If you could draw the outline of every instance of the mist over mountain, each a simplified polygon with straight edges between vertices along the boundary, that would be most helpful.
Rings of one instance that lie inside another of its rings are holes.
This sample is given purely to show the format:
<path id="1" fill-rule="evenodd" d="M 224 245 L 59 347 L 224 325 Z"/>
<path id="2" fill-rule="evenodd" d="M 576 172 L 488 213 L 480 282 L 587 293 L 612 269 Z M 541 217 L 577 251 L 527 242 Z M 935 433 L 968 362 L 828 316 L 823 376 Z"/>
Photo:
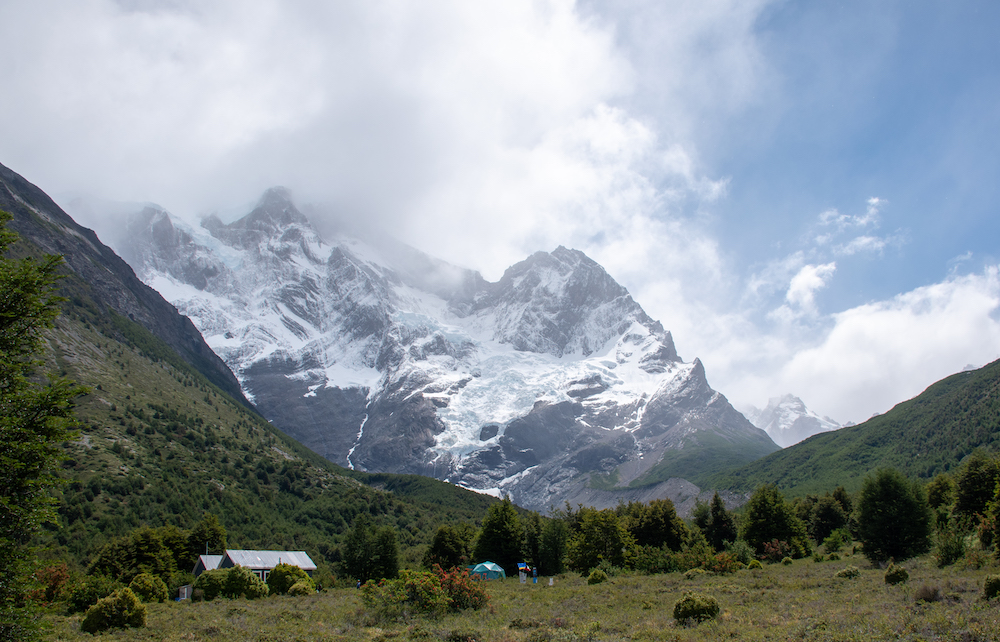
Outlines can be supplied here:
<path id="1" fill-rule="evenodd" d="M 787 448 L 815 434 L 838 429 L 842 425 L 828 417 L 822 417 L 807 408 L 802 400 L 790 393 L 782 396 L 771 398 L 765 408 L 761 409 L 751 406 L 743 410 L 743 413 L 753 425 L 764 430 L 780 448 Z"/>
<path id="2" fill-rule="evenodd" d="M 139 276 L 190 318 L 238 378 L 245 393 L 273 424 L 333 462 L 358 470 L 419 473 L 496 494 L 508 493 L 521 505 L 540 509 L 567 501 L 599 505 L 668 494 L 680 504 L 693 502 L 698 480 L 723 467 L 749 462 L 778 448 L 708 384 L 702 363 L 681 360 L 670 336 L 604 269 L 581 252 L 562 247 L 533 255 L 507 269 L 499 281 L 490 284 L 476 272 L 444 263 L 386 236 L 336 234 L 325 240 L 296 206 L 287 190 L 273 187 L 245 217 L 227 224 L 212 216 L 192 227 L 152 204 L 132 214 L 120 251 Z"/>

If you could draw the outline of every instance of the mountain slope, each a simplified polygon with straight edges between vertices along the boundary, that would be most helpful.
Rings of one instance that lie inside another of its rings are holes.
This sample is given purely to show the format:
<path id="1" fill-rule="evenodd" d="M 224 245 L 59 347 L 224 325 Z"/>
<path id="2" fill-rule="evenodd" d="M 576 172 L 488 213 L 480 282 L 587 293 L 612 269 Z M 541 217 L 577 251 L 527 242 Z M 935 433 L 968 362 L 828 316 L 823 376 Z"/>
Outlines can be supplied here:
<path id="1" fill-rule="evenodd" d="M 321 238 L 284 189 L 269 189 L 248 215 L 228 225 L 212 217 L 190 227 L 152 205 L 135 214 L 122 252 L 140 275 L 194 321 L 212 347 L 235 372 L 245 392 L 273 424 L 332 461 L 359 470 L 418 473 L 498 494 L 507 492 L 521 505 L 541 509 L 586 495 L 588 486 L 627 492 L 682 476 L 699 478 L 721 466 L 751 461 L 778 448 L 709 386 L 701 363 L 681 361 L 670 336 L 596 263 L 579 251 L 563 248 L 535 254 L 508 269 L 497 283 L 486 282 L 478 273 L 451 266 L 383 236 Z"/>
<path id="2" fill-rule="evenodd" d="M 746 491 L 765 483 L 774 483 L 792 495 L 825 492 L 841 484 L 851 491 L 860 487 L 865 475 L 880 467 L 895 467 L 910 476 L 927 479 L 956 467 L 963 458 L 977 448 L 1000 451 L 1000 360 L 976 370 L 958 373 L 935 383 L 917 397 L 899 404 L 886 413 L 861 424 L 818 435 L 731 472 L 713 476 L 710 481 L 719 488 Z"/>
<path id="3" fill-rule="evenodd" d="M 796 444 L 813 435 L 838 429 L 842 426 L 827 417 L 822 417 L 807 408 L 801 399 L 790 394 L 772 398 L 764 409 L 750 408 L 744 412 L 751 423 L 767 432 L 774 442 L 783 448 Z"/>
<path id="4" fill-rule="evenodd" d="M 20 239 L 13 249 L 20 257 L 63 252 L 66 277 L 58 285 L 66 300 L 56 326 L 47 336 L 46 366 L 92 388 L 76 405 L 81 424 L 79 440 L 67 444 L 59 523 L 46 529 L 40 538 L 50 556 L 82 565 L 106 540 L 142 525 L 192 527 L 207 510 L 221 517 L 234 547 L 305 549 L 318 561 L 336 562 L 339 540 L 356 514 L 366 512 L 399 530 L 401 547 L 410 562 L 417 560 L 439 523 L 478 522 L 493 499 L 439 481 L 398 475 L 373 477 L 362 472 L 345 471 L 307 449 L 265 421 L 246 401 L 228 367 L 220 374 L 218 357 L 198 354 L 207 349 L 192 324 L 147 286 L 90 231 L 81 228 L 35 187 L 0 166 L 0 206 L 14 214 Z M 183 358 L 168 342 L 180 341 L 189 359 Z M 128 316 L 149 320 L 149 328 Z"/>

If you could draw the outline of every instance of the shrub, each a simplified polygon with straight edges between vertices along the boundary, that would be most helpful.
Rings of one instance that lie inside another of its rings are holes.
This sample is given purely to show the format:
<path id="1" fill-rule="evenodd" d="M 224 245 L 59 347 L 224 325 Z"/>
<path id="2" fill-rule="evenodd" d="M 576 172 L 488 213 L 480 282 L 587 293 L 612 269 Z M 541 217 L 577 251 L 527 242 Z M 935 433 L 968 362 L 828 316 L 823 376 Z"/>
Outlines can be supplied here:
<path id="1" fill-rule="evenodd" d="M 697 577 L 702 576 L 707 574 L 706 570 L 702 568 L 695 568 L 687 571 L 684 574 L 685 579 L 691 580 Z"/>
<path id="2" fill-rule="evenodd" d="M 445 642 L 482 642 L 485 638 L 482 633 L 472 630 L 457 629 L 448 633 L 445 637 Z"/>
<path id="3" fill-rule="evenodd" d="M 827 560 L 832 561 L 838 561 L 841 559 L 840 555 L 836 552 L 832 552 L 827 556 Z"/>
<path id="4" fill-rule="evenodd" d="M 234 566 L 227 570 L 223 593 L 226 597 L 235 598 L 244 597 L 248 599 L 255 599 L 267 596 L 269 592 L 268 585 L 248 568 L 241 566 Z"/>
<path id="5" fill-rule="evenodd" d="M 306 571 L 297 566 L 283 563 L 279 563 L 269 574 L 266 582 L 269 590 L 269 594 L 279 595 L 287 593 L 292 585 L 300 581 L 305 580 L 310 584 L 314 584 Z"/>
<path id="6" fill-rule="evenodd" d="M 923 584 L 915 591 L 914 598 L 916 602 L 936 602 L 942 599 L 940 588 L 926 584 Z"/>
<path id="7" fill-rule="evenodd" d="M 990 575 L 985 578 L 984 585 L 984 598 L 988 600 L 994 597 L 1000 596 L 1000 575 Z"/>
<path id="8" fill-rule="evenodd" d="M 760 561 L 755 559 L 748 563 L 747 568 L 750 569 L 763 569 L 762 565 Z"/>
<path id="9" fill-rule="evenodd" d="M 310 580 L 302 579 L 293 584 L 286 592 L 288 595 L 297 597 L 310 595 L 316 592 L 315 587 Z"/>
<path id="10" fill-rule="evenodd" d="M 789 556 L 791 551 L 791 547 L 787 542 L 774 539 L 772 541 L 763 543 L 763 552 L 760 558 L 771 563 L 780 561 Z"/>
<path id="11" fill-rule="evenodd" d="M 395 619 L 410 612 L 432 615 L 441 615 L 450 607 L 450 600 L 441 585 L 440 579 L 434 573 L 406 570 L 402 570 L 398 579 L 383 579 L 377 582 L 369 581 L 362 586 L 361 597 L 363 604 L 375 617 L 386 619 Z"/>
<path id="12" fill-rule="evenodd" d="M 103 598 L 109 596 L 115 591 L 123 587 L 121 583 L 117 581 L 102 575 L 89 577 L 72 589 L 67 600 L 69 613 L 84 612 Z"/>
<path id="13" fill-rule="evenodd" d="M 858 567 L 851 565 L 853 566 L 848 566 L 835 573 L 835 577 L 839 578 L 850 579 L 856 578 L 860 576 L 860 570 Z"/>
<path id="14" fill-rule="evenodd" d="M 716 617 L 720 610 L 720 605 L 714 597 L 702 594 L 686 593 L 673 607 L 673 618 L 680 623 L 695 622 L 699 623 Z"/>
<path id="15" fill-rule="evenodd" d="M 782 564 L 786 566 L 790 565 L 794 562 L 793 561 L 791 557 L 786 557 L 781 560 Z"/>
<path id="16" fill-rule="evenodd" d="M 822 542 L 824 549 L 829 553 L 839 552 L 840 549 L 846 544 L 850 542 L 849 534 L 843 529 L 836 529 L 827 537 Z"/>
<path id="17" fill-rule="evenodd" d="M 754 558 L 754 551 L 744 540 L 738 539 L 727 544 L 724 551 L 737 561 L 744 565 L 748 565 Z"/>
<path id="18" fill-rule="evenodd" d="M 665 546 L 659 548 L 651 546 L 640 546 L 637 550 L 634 566 L 636 570 L 649 575 L 679 571 L 675 553 Z"/>
<path id="19" fill-rule="evenodd" d="M 141 601 L 146 602 L 156 601 L 162 603 L 168 598 L 168 590 L 166 584 L 159 577 L 146 573 L 141 573 L 134 578 L 130 584 L 129 587 Z"/>
<path id="20" fill-rule="evenodd" d="M 937 546 L 935 552 L 935 556 L 938 567 L 942 568 L 948 565 L 950 565 L 963 558 L 966 552 L 966 544 L 965 537 L 956 527 L 947 527 L 938 533 L 937 538 Z"/>
<path id="21" fill-rule="evenodd" d="M 590 574 L 587 581 L 588 585 L 598 584 L 608 580 L 608 575 L 602 570 L 596 567 Z"/>
<path id="22" fill-rule="evenodd" d="M 52 603 L 63 595 L 70 579 L 69 571 L 65 562 L 42 568 L 35 572 L 34 576 L 40 586 L 29 593 L 28 598 L 34 601 Z"/>
<path id="23" fill-rule="evenodd" d="M 909 577 L 908 573 L 906 569 L 893 563 L 891 563 L 885 572 L 884 579 L 886 584 L 894 585 L 908 581 Z"/>
<path id="24" fill-rule="evenodd" d="M 117 590 L 110 595 L 101 599 L 87 610 L 86 614 L 81 624 L 81 630 L 90 633 L 95 633 L 112 628 L 145 627 L 146 617 L 146 608 L 130 588 L 123 588 Z"/>
<path id="25" fill-rule="evenodd" d="M 201 591 L 204 600 L 210 601 L 223 594 L 228 573 L 227 569 L 215 569 L 205 571 L 198 576 L 193 585 L 194 591 Z"/>
<path id="26" fill-rule="evenodd" d="M 488 605 L 489 595 L 486 590 L 486 583 L 473 580 L 468 569 L 454 568 L 446 571 L 436 564 L 434 572 L 438 579 L 442 588 L 450 601 L 450 609 L 455 610 L 462 610 L 469 609 L 478 610 Z"/>
<path id="27" fill-rule="evenodd" d="M 814 562 L 819 563 L 823 562 L 825 559 L 823 555 L 818 551 L 815 551 L 812 556 Z"/>

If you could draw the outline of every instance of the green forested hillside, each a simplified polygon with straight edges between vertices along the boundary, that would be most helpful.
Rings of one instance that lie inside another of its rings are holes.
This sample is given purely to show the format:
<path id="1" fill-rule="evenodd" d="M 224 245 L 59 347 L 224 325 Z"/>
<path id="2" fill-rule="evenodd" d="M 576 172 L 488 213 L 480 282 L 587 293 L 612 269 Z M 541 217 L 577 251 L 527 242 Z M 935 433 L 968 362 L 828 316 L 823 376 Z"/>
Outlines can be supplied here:
<path id="1" fill-rule="evenodd" d="M 1000 451 L 1000 360 L 977 370 L 956 374 L 934 384 L 917 397 L 899 404 L 889 411 L 858 425 L 818 435 L 731 472 L 716 475 L 707 482 L 714 488 L 748 491 L 762 484 L 773 483 L 789 494 L 823 493 L 841 484 L 853 493 L 869 472 L 880 467 L 893 467 L 912 477 L 929 479 L 939 473 L 955 468 L 963 458 L 978 448 L 993 451 Z"/>

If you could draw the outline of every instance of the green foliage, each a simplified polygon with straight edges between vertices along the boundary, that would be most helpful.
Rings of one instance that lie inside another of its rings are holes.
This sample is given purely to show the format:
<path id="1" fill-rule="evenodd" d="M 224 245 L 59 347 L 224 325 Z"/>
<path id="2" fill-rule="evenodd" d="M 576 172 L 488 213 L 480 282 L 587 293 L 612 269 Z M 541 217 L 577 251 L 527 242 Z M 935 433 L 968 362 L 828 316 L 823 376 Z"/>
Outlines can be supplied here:
<path id="1" fill-rule="evenodd" d="M 935 556 L 938 567 L 948 566 L 964 558 L 967 548 L 965 534 L 957 526 L 952 519 L 948 521 L 936 534 Z"/>
<path id="2" fill-rule="evenodd" d="M 646 504 L 639 502 L 631 502 L 618 508 L 617 512 L 622 519 L 637 545 L 642 546 L 660 547 L 665 546 L 671 550 L 679 551 L 688 538 L 688 529 L 677 514 L 673 502 L 668 499 L 656 499 Z"/>
<path id="3" fill-rule="evenodd" d="M 757 569 L 758 570 L 763 568 L 763 566 L 760 561 L 755 559 L 748 563 L 747 568 L 751 570 Z"/>
<path id="4" fill-rule="evenodd" d="M 710 545 L 717 551 L 722 551 L 725 547 L 727 542 L 734 542 L 737 538 L 737 529 L 735 520 L 732 514 L 726 510 L 725 506 L 717 491 L 710 502 L 709 513 L 710 518 L 705 530 L 705 535 Z"/>
<path id="5" fill-rule="evenodd" d="M 947 507 L 954 503 L 956 496 L 956 486 L 952 476 L 945 472 L 941 472 L 929 482 L 926 487 L 926 491 L 928 498 L 928 502 L 931 508 L 936 509 L 940 507 Z"/>
<path id="6" fill-rule="evenodd" d="M 298 597 L 308 596 L 316 592 L 315 586 L 310 579 L 300 579 L 288 588 L 287 593 L 289 596 Z"/>
<path id="7" fill-rule="evenodd" d="M 290 588 L 296 583 L 301 581 L 311 585 L 313 584 L 311 579 L 305 571 L 297 566 L 283 563 L 279 563 L 270 572 L 266 581 L 269 590 L 269 594 L 276 595 L 280 595 L 288 593 Z M 314 586 L 311 587 L 315 590 Z"/>
<path id="8" fill-rule="evenodd" d="M 441 585 L 439 577 L 433 573 L 405 569 L 400 572 L 398 579 L 382 579 L 378 581 L 368 581 L 361 587 L 361 601 L 371 616 L 380 619 L 395 620 L 404 615 L 415 614 L 438 616 L 446 612 L 450 605 L 449 599 Z"/>
<path id="9" fill-rule="evenodd" d="M 168 589 L 166 584 L 159 577 L 146 573 L 141 573 L 132 580 L 128 588 L 142 601 L 147 603 L 154 601 L 162 603 L 168 598 Z"/>
<path id="10" fill-rule="evenodd" d="M 560 574 L 564 571 L 564 560 L 570 534 L 570 530 L 565 520 L 561 519 L 549 519 L 543 523 L 539 549 L 539 574 L 548 576 Z"/>
<path id="11" fill-rule="evenodd" d="M 116 591 L 107 597 L 101 599 L 93 606 L 89 608 L 81 623 L 81 630 L 88 633 L 97 633 L 112 628 L 137 628 L 144 627 L 146 623 L 146 608 L 130 588 L 123 588 Z"/>
<path id="12" fill-rule="evenodd" d="M 474 550 L 474 562 L 492 561 L 498 564 L 508 573 L 513 573 L 522 556 L 523 530 L 520 519 L 509 497 L 505 497 L 502 502 L 490 506 L 487 510 Z"/>
<path id="13" fill-rule="evenodd" d="M 267 584 L 248 568 L 241 566 L 234 566 L 227 569 L 225 580 L 222 592 L 225 596 L 233 599 L 242 597 L 251 600 L 265 597 L 270 593 Z"/>
<path id="14" fill-rule="evenodd" d="M 853 579 L 859 577 L 861 573 L 859 568 L 855 566 L 851 565 L 840 570 L 835 573 L 835 577 L 845 579 Z"/>
<path id="15" fill-rule="evenodd" d="M 376 527 L 368 514 L 362 513 L 355 520 L 342 545 L 343 570 L 346 574 L 362 582 L 366 582 L 371 579 L 392 578 L 396 577 L 399 568 L 397 539 L 395 530 L 390 527 Z"/>
<path id="16" fill-rule="evenodd" d="M 984 599 L 988 600 L 996 597 L 1000 597 L 1000 575 L 990 575 L 985 578 L 983 592 Z"/>
<path id="17" fill-rule="evenodd" d="M 193 567 L 199 556 L 203 554 L 223 554 L 227 548 L 227 535 L 226 530 L 215 514 L 205 513 L 202 519 L 191 530 L 187 537 L 187 555 L 183 558 L 176 556 L 178 564 L 188 568 Z"/>
<path id="18" fill-rule="evenodd" d="M 466 524 L 455 526 L 444 524 L 439 527 L 422 559 L 423 567 L 430 569 L 437 565 L 446 568 L 466 566 L 472 562 L 471 555 L 472 538 L 474 534 L 474 529 Z"/>
<path id="19" fill-rule="evenodd" d="M 115 591 L 123 587 L 122 583 L 109 577 L 99 575 L 88 577 L 70 589 L 69 595 L 67 599 L 67 606 L 70 613 L 84 612 L 96 603 L 100 599 L 106 597 Z"/>
<path id="20" fill-rule="evenodd" d="M 648 575 L 673 572 L 678 570 L 677 558 L 673 551 L 665 546 L 659 548 L 650 546 L 639 546 L 636 550 L 634 565 L 635 570 Z"/>
<path id="21" fill-rule="evenodd" d="M 603 559 L 614 566 L 629 567 L 635 554 L 635 542 L 615 511 L 608 509 L 599 511 L 595 509 L 583 507 L 579 512 L 581 518 L 579 529 L 571 538 L 567 547 L 567 564 L 570 569 L 584 573 L 597 566 Z"/>
<path id="22" fill-rule="evenodd" d="M 744 565 L 748 565 L 754 558 L 754 551 L 744 540 L 738 539 L 727 544 L 724 551 L 729 554 L 733 559 Z"/>
<path id="23" fill-rule="evenodd" d="M 898 470 L 882 469 L 867 478 L 858 498 L 858 539 L 862 542 L 865 556 L 874 562 L 890 559 L 903 560 L 925 552 L 930 549 L 930 534 L 931 512 L 921 485 L 909 482 Z"/>
<path id="24" fill-rule="evenodd" d="M 588 585 L 600 584 L 608 580 L 608 575 L 604 571 L 599 568 L 594 568 L 590 573 L 587 580 Z"/>
<path id="25" fill-rule="evenodd" d="M 48 255 L 39 261 L 29 258 L 18 260 L 3 258 L 18 236 L 5 228 L 11 215 L 0 210 L 0 369 L 0 525 L 0 640 L 22 640 L 32 636 L 25 610 L 18 606 L 31 571 L 28 544 L 42 523 L 54 521 L 55 514 L 49 490 L 59 483 L 54 467 L 61 454 L 60 443 L 69 438 L 75 424 L 72 401 L 85 391 L 64 378 L 49 377 L 43 384 L 35 375 L 43 345 L 43 331 L 52 327 L 59 310 L 55 287 L 62 258 Z"/>
<path id="26" fill-rule="evenodd" d="M 452 611 L 459 611 L 468 609 L 477 610 L 487 607 L 489 600 L 489 595 L 486 590 L 486 583 L 475 580 L 471 577 L 468 569 L 462 568 L 443 569 L 438 565 L 433 572 L 438 578 L 442 588 L 449 600 L 449 606 Z"/>
<path id="27" fill-rule="evenodd" d="M 228 569 L 211 569 L 203 572 L 198 576 L 193 585 L 193 589 L 202 591 L 202 595 L 203 599 L 210 601 L 219 596 L 224 594 L 226 582 L 228 575 Z"/>
<path id="28" fill-rule="evenodd" d="M 88 572 L 93 575 L 105 575 L 116 578 L 123 582 L 131 582 L 133 578 L 142 573 L 150 574 L 160 578 L 166 583 L 170 583 L 177 568 L 177 563 L 170 549 L 165 544 L 160 530 L 144 527 L 135 530 L 121 537 L 116 538 L 102 547 L 90 565 Z"/>
<path id="29" fill-rule="evenodd" d="M 792 564 L 793 562 L 792 558 L 788 557 L 784 557 L 781 561 L 782 564 L 787 566 Z"/>
<path id="30" fill-rule="evenodd" d="M 716 618 L 719 613 L 720 607 L 718 600 L 712 596 L 695 593 L 685 593 L 683 597 L 674 604 L 673 611 L 673 617 L 678 623 L 685 624 L 690 622 L 697 623 Z"/>
<path id="31" fill-rule="evenodd" d="M 901 566 L 891 563 L 887 568 L 884 575 L 884 583 L 892 585 L 907 582 L 909 578 L 909 574 L 906 569 Z"/>
<path id="32" fill-rule="evenodd" d="M 775 540 L 787 542 L 791 548 L 791 556 L 798 558 L 807 556 L 811 551 L 805 526 L 775 486 L 771 485 L 763 485 L 755 491 L 747 504 L 741 526 L 740 537 L 752 547 L 759 556 L 764 554 L 765 544 Z"/>
<path id="33" fill-rule="evenodd" d="M 849 532 L 844 529 L 836 529 L 829 534 L 822 542 L 824 549 L 829 553 L 839 552 L 841 548 L 851 542 Z"/>
<path id="34" fill-rule="evenodd" d="M 823 542 L 836 530 L 845 528 L 848 523 L 848 516 L 841 503 L 831 495 L 825 495 L 817 498 L 811 509 L 809 519 L 809 535 L 817 542 Z"/>
<path id="35" fill-rule="evenodd" d="M 981 451 L 976 450 L 964 462 L 956 475 L 955 484 L 955 497 L 954 510 L 958 515 L 970 518 L 977 514 L 985 514 L 987 510 L 987 505 L 993 497 L 997 485 L 1000 481 L 1000 458 L 989 457 Z"/>

